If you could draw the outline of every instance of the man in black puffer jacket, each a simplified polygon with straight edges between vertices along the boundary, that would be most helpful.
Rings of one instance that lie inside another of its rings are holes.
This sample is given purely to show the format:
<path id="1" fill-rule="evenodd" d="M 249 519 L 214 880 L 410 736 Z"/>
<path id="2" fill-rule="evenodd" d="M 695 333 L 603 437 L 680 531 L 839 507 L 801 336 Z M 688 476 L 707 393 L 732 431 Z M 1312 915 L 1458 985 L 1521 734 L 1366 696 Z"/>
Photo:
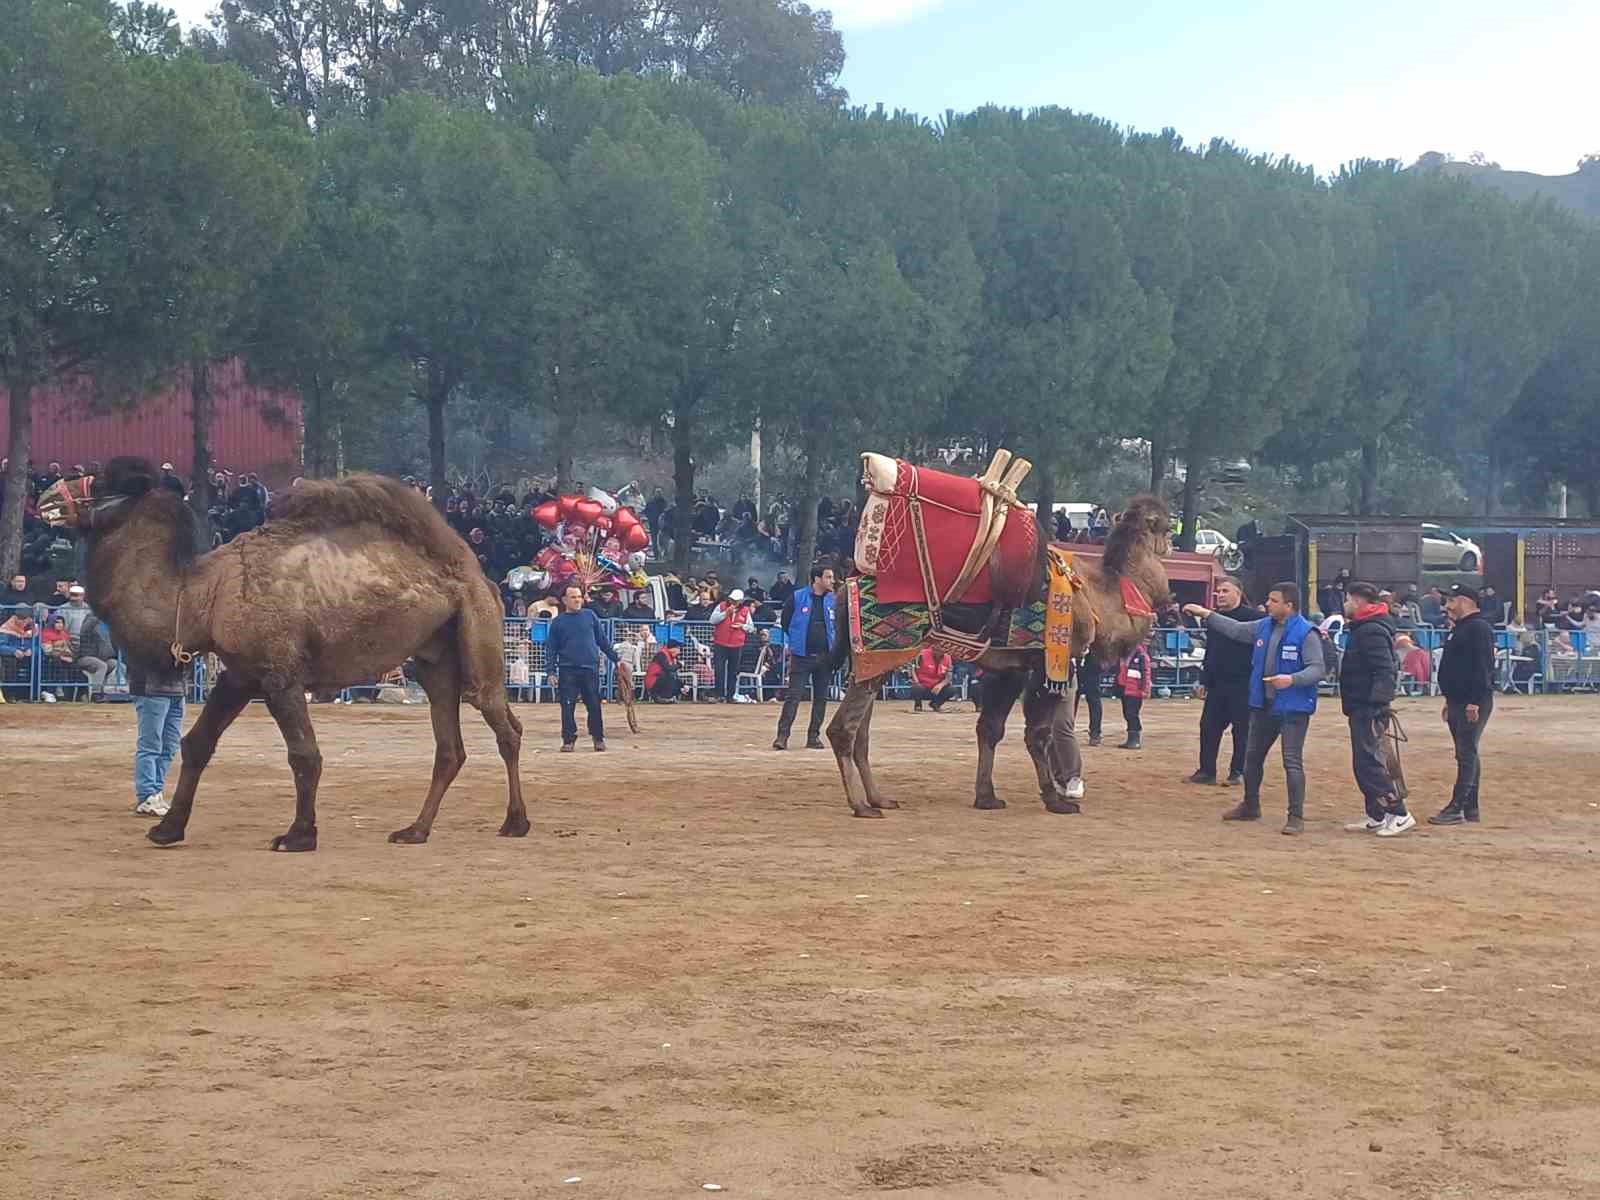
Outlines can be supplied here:
<path id="1" fill-rule="evenodd" d="M 1340 668 L 1341 707 L 1349 722 L 1354 774 L 1365 801 L 1366 818 L 1345 828 L 1375 833 L 1382 837 L 1394 836 L 1415 827 L 1416 822 L 1399 797 L 1382 753 L 1382 740 L 1388 733 L 1398 670 L 1394 646 L 1396 625 L 1376 586 L 1365 582 L 1348 583 L 1344 605 L 1347 641 Z"/>
<path id="2" fill-rule="evenodd" d="M 1474 588 L 1458 584 L 1451 587 L 1445 606 L 1455 622 L 1442 654 L 1437 682 L 1445 698 L 1443 717 L 1451 733 L 1456 752 L 1457 774 L 1451 800 L 1444 810 L 1428 819 L 1430 824 L 1448 825 L 1479 821 L 1479 742 L 1493 709 L 1496 636 L 1488 618 L 1479 609 L 1479 596 Z"/>
<path id="3" fill-rule="evenodd" d="M 1208 635 L 1197 691 L 1205 700 L 1200 720 L 1199 769 L 1187 779 L 1194 784 L 1216 784 L 1219 749 L 1224 731 L 1232 726 L 1232 750 L 1226 784 L 1233 785 L 1242 781 L 1250 716 L 1249 697 L 1253 643 Z M 1229 576 L 1218 582 L 1215 589 L 1215 611 L 1235 621 L 1249 623 L 1261 620 L 1264 613 L 1245 604 L 1242 583 Z"/>

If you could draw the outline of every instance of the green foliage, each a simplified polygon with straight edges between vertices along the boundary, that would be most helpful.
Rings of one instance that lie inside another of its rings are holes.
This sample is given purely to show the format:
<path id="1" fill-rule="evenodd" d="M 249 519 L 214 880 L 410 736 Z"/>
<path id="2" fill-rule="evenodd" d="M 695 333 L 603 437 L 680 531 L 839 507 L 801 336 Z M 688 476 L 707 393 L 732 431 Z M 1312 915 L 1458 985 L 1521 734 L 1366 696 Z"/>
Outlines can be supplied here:
<path id="1" fill-rule="evenodd" d="M 174 365 L 239 352 L 255 375 L 301 393 L 310 471 L 414 459 L 423 422 L 432 474 L 518 459 L 573 482 L 580 453 L 653 454 L 687 512 L 703 470 L 761 425 L 768 454 L 785 470 L 806 556 L 817 495 L 854 476 L 856 453 L 868 447 L 922 458 L 938 446 L 1009 447 L 1035 461 L 1034 495 L 1119 503 L 1139 472 L 1159 488 L 1181 460 L 1184 528 L 1235 515 L 1241 500 L 1213 484 L 1215 460 L 1252 459 L 1273 493 L 1250 486 L 1248 504 L 1373 508 L 1545 501 L 1558 484 L 1578 488 L 1600 512 L 1592 428 L 1600 427 L 1600 243 L 1594 228 L 1540 200 L 1517 203 L 1434 168 L 1360 161 L 1330 180 L 1221 141 L 1191 149 L 1170 131 L 1141 135 L 1084 113 L 986 108 L 940 121 L 843 109 L 835 86 L 843 51 L 827 15 L 790 0 L 423 0 L 237 0 L 182 49 L 162 8 L 87 0 L 0 0 L 0 273 L 0 372 L 29 385 L 82 365 L 111 389 L 129 390 Z"/>

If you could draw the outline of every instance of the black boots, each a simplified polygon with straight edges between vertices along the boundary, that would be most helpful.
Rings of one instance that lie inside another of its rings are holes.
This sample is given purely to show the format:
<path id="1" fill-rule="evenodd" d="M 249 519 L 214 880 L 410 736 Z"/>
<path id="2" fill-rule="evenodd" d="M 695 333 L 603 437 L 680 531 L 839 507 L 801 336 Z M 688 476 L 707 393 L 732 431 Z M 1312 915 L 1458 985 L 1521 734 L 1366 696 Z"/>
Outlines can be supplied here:
<path id="1" fill-rule="evenodd" d="M 1141 749 L 1141 735 L 1138 733 L 1128 733 L 1124 742 L 1119 744 L 1118 748 L 1128 750 L 1136 750 Z"/>
<path id="2" fill-rule="evenodd" d="M 1222 819 L 1226 821 L 1243 821 L 1260 819 L 1261 813 L 1258 802 L 1241 801 L 1239 804 L 1228 810 L 1223 814 Z"/>
<path id="3" fill-rule="evenodd" d="M 1215 785 L 1217 781 L 1215 774 L 1198 770 L 1190 776 L 1186 778 L 1186 782 L 1196 784 Z"/>

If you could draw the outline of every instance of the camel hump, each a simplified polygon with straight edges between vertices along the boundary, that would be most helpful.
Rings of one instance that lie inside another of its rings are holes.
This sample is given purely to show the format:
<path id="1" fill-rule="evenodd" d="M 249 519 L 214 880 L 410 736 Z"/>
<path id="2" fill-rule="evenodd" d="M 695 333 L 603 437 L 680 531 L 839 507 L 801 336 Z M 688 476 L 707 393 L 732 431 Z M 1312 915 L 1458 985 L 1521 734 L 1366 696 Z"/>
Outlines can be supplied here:
<path id="1" fill-rule="evenodd" d="M 390 531 L 431 556 L 448 561 L 458 559 L 465 545 L 422 494 L 397 480 L 374 474 L 357 474 L 338 481 L 303 481 L 289 492 L 274 498 L 271 524 L 320 534 L 342 527 L 371 524 Z"/>

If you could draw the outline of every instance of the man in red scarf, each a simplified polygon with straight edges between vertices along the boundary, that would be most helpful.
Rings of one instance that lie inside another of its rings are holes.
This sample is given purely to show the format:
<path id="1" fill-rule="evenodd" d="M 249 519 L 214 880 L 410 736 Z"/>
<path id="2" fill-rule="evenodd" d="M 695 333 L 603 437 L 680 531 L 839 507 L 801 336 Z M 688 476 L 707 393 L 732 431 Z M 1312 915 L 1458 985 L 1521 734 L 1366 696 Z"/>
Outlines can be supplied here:
<path id="1" fill-rule="evenodd" d="M 1341 704 L 1350 726 L 1354 776 L 1364 798 L 1366 819 L 1346 827 L 1353 831 L 1368 831 L 1387 838 L 1413 829 L 1417 821 L 1408 812 L 1382 753 L 1383 739 L 1388 736 L 1399 665 L 1395 651 L 1396 623 L 1375 584 L 1355 581 L 1347 585 L 1344 604 L 1347 642 L 1340 669 Z"/>

